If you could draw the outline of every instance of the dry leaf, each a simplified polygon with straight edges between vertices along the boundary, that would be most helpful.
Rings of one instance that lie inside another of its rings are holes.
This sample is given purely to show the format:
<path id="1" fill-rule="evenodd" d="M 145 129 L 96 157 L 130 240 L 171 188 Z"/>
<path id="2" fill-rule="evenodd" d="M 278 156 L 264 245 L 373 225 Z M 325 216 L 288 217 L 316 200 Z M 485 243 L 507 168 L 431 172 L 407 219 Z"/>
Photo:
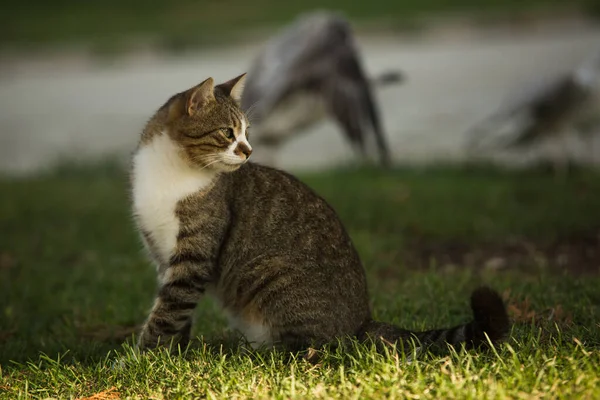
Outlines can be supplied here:
<path id="1" fill-rule="evenodd" d="M 121 398 L 119 393 L 117 391 L 116 387 L 113 387 L 109 389 L 101 392 L 100 392 L 88 397 L 84 397 L 77 399 L 80 400 L 116 400 Z"/>
<path id="2" fill-rule="evenodd" d="M 519 322 L 528 322 L 536 318 L 536 311 L 531 309 L 529 299 L 527 296 L 524 301 L 514 301 L 510 303 L 507 308 L 509 315 L 514 321 Z"/>
<path id="3" fill-rule="evenodd" d="M 530 322 L 539 323 L 543 321 L 551 321 L 563 324 L 570 324 L 572 321 L 572 316 L 569 312 L 565 311 L 560 304 L 545 310 L 533 310 L 528 296 L 522 301 L 510 299 L 510 290 L 506 290 L 502 296 L 507 303 L 507 311 L 512 320 L 518 323 L 526 323 Z"/>

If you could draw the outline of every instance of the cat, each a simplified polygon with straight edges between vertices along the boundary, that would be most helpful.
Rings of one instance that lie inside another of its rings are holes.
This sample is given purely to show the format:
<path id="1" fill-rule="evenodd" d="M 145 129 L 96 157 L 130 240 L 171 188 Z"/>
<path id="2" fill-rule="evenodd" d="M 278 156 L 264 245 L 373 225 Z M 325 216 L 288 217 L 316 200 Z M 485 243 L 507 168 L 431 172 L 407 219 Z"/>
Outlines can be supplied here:
<path id="1" fill-rule="evenodd" d="M 210 295 L 223 307 L 232 327 L 240 331 L 253 348 L 266 347 L 298 351 L 348 337 L 399 345 L 414 337 L 424 344 L 445 343 L 477 347 L 488 342 L 498 343 L 506 336 L 510 326 L 503 301 L 497 293 L 488 287 L 477 288 L 470 297 L 474 319 L 469 323 L 448 329 L 414 332 L 372 319 L 365 271 L 351 239 L 333 208 L 312 190 L 289 173 L 248 161 L 252 151 L 250 140 L 250 122 L 239 106 L 246 74 L 242 75 L 215 86 L 212 78 L 171 97 L 146 124 L 132 159 L 131 189 L 134 218 L 144 243 L 157 267 L 158 291 L 152 308 L 139 335 L 137 345 L 142 350 L 189 341 L 194 309 L 204 294 Z"/>

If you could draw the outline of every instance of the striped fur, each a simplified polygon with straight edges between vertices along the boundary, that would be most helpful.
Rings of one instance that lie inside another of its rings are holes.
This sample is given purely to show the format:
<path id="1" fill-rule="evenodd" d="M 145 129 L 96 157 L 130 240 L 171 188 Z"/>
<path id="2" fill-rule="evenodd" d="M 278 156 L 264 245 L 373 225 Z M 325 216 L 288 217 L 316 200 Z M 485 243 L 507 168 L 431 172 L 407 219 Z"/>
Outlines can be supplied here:
<path id="1" fill-rule="evenodd" d="M 414 335 L 424 342 L 463 342 L 473 346 L 483 343 L 486 334 L 495 342 L 502 339 L 509 327 L 503 303 L 495 292 L 482 288 L 471 296 L 475 322 L 450 330 L 413 333 L 372 319 L 364 270 L 353 243 L 335 212 L 320 196 L 291 175 L 279 170 L 247 162 L 252 150 L 247 133 L 248 121 L 239 108 L 240 84 L 243 76 L 213 88 L 212 78 L 191 89 L 173 96 L 146 125 L 133 160 L 132 187 L 135 218 L 143 239 L 157 266 L 158 274 L 158 290 L 154 304 L 140 335 L 139 346 L 144 349 L 172 342 L 184 342 L 189 339 L 194 307 L 205 294 L 214 298 L 228 315 L 232 328 L 240 330 L 253 347 L 267 346 L 299 350 L 332 342 L 338 338 L 356 336 L 365 340 L 373 337 L 383 343 L 403 341 Z"/>
<path id="2" fill-rule="evenodd" d="M 503 302 L 499 295 L 491 289 L 485 286 L 476 289 L 471 295 L 471 308 L 475 319 L 467 323 L 444 329 L 437 329 L 420 332 L 411 332 L 383 322 L 369 321 L 363 326 L 358 335 L 365 340 L 374 340 L 379 344 L 387 345 L 402 342 L 409 344 L 411 340 L 416 339 L 415 343 L 425 347 L 447 344 L 455 346 L 463 345 L 468 349 L 476 348 L 501 341 L 509 331 L 510 323 Z"/>

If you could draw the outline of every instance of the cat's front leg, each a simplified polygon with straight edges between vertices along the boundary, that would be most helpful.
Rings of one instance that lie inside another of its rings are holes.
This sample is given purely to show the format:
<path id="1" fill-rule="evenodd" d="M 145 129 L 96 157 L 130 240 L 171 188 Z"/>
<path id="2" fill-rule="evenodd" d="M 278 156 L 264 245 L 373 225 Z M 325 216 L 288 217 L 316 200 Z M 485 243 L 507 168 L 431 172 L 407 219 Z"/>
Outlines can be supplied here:
<path id="1" fill-rule="evenodd" d="M 209 283 L 213 264 L 211 260 L 194 255 L 180 253 L 171 258 L 169 265 L 160 275 L 159 290 L 152 309 L 143 327 L 138 343 L 138 348 L 143 349 L 153 348 L 162 345 L 170 346 L 179 343 L 183 345 L 189 338 L 193 313 L 196 306 L 204 293 L 206 285 Z"/>

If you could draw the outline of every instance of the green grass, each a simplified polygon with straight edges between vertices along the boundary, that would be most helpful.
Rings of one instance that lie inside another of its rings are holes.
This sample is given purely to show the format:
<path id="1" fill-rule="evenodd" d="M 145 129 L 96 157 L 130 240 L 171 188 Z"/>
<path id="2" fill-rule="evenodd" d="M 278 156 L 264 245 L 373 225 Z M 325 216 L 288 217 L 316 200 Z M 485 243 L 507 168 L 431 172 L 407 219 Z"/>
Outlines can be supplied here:
<path id="1" fill-rule="evenodd" d="M 179 48 L 191 45 L 218 43 L 235 38 L 250 28 L 273 28 L 289 22 L 297 13 L 317 8 L 337 9 L 343 11 L 354 21 L 359 22 L 382 18 L 389 23 L 405 23 L 423 14 L 460 11 L 475 11 L 483 13 L 503 13 L 535 9 L 549 9 L 565 6 L 564 0 L 379 0 L 366 2 L 338 0 L 291 2 L 284 2 L 273 0 L 257 0 L 250 2 L 241 0 L 215 1 L 180 0 L 176 1 L 157 0 L 97 1 L 56 0 L 51 2 L 43 0 L 33 0 L 26 2 L 5 2 L 0 19 L 0 45 L 35 46 L 63 43 L 91 43 L 100 48 L 117 48 L 124 39 L 151 36 L 171 48 Z M 572 0 L 568 5 L 572 7 L 589 5 L 590 10 L 597 8 L 598 0 Z"/>
<path id="2" fill-rule="evenodd" d="M 451 268 L 433 263 L 428 268 L 415 268 L 407 260 L 416 236 L 428 241 L 462 241 L 476 247 L 481 243 L 498 242 L 517 236 L 538 244 L 597 228 L 600 221 L 600 175 L 580 170 L 563 182 L 541 172 L 504 172 L 487 168 L 474 169 L 456 168 L 399 169 L 387 172 L 370 169 L 344 169 L 300 176 L 334 205 L 349 229 L 367 269 L 375 317 L 416 329 L 460 323 L 469 319 L 468 292 L 478 284 L 487 282 L 505 294 L 516 322 L 509 340 L 490 353 L 464 352 L 422 356 L 410 364 L 398 356 L 380 355 L 360 344 L 346 352 L 324 351 L 322 362 L 316 366 L 280 353 L 243 353 L 228 340 L 222 315 L 208 300 L 198 307 L 195 334 L 205 336 L 205 343 L 198 342 L 183 356 L 160 353 L 139 356 L 121 338 L 144 319 L 154 296 L 155 280 L 153 268 L 145 258 L 128 212 L 127 174 L 117 167 L 70 167 L 26 179 L 0 178 L 0 398 L 76 398 L 106 391 L 103 398 L 119 395 L 137 398 L 484 398 L 600 398 L 600 277 L 595 274 L 581 276 L 552 269 L 536 255 L 525 264 L 498 270 L 487 268 Z"/>

